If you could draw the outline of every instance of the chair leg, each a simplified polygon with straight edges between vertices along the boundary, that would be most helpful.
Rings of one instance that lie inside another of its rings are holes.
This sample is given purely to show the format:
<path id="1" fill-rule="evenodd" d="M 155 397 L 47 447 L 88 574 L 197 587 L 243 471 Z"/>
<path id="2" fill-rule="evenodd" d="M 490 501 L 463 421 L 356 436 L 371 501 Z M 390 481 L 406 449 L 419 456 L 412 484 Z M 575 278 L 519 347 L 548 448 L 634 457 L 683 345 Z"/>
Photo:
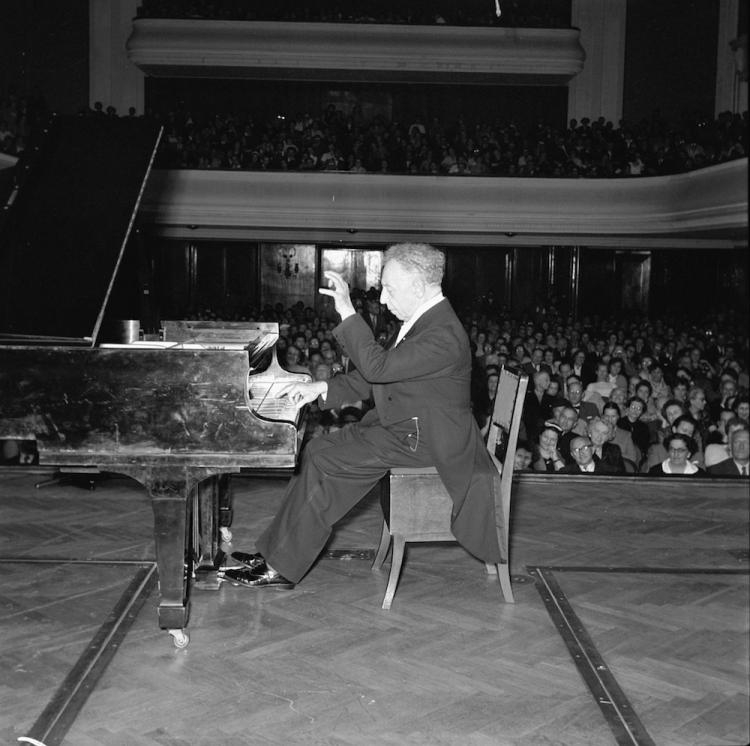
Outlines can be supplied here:
<path id="1" fill-rule="evenodd" d="M 387 556 L 391 543 L 391 537 L 387 522 L 384 521 L 378 548 L 371 567 L 373 571 L 378 570 L 383 564 Z"/>
<path id="2" fill-rule="evenodd" d="M 512 590 L 510 574 L 510 566 L 507 562 L 496 565 L 503 596 L 506 603 L 514 603 L 515 601 Z"/>
<path id="3" fill-rule="evenodd" d="M 406 543 L 404 537 L 399 535 L 392 535 L 392 553 L 391 568 L 387 587 L 382 605 L 382 609 L 389 610 L 399 581 Z"/>

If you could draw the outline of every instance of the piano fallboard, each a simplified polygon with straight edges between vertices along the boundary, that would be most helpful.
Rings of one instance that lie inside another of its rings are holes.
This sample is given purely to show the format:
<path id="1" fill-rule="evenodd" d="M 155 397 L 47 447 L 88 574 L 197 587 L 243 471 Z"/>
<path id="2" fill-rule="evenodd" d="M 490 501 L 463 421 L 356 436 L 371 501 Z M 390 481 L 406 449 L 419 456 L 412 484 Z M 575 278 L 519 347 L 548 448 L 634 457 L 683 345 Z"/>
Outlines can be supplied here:
<path id="1" fill-rule="evenodd" d="M 208 349 L 152 349 L 0 346 L 0 417 L 8 431 L 9 423 L 17 422 L 27 437 L 36 437 L 41 463 L 59 465 L 95 465 L 105 470 L 117 471 L 115 465 L 150 465 L 247 468 L 294 468 L 302 434 L 296 422 L 269 420 L 253 413 L 248 395 L 248 350 Z"/>

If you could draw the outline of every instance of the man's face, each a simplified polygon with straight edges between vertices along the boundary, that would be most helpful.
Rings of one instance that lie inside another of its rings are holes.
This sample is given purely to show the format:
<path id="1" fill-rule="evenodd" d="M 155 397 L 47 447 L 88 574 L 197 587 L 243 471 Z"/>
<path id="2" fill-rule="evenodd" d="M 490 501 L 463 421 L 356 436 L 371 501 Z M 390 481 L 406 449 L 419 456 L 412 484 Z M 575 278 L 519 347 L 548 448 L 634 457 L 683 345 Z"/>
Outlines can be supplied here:
<path id="1" fill-rule="evenodd" d="M 689 421 L 685 420 L 685 421 L 680 422 L 674 432 L 676 433 L 685 435 L 693 439 L 695 432 L 695 427 L 693 423 Z"/>
<path id="2" fill-rule="evenodd" d="M 576 410 L 566 407 L 561 412 L 559 418 L 558 423 L 563 432 L 568 432 L 573 429 L 577 421 L 578 417 Z"/>
<path id="3" fill-rule="evenodd" d="M 545 391 L 549 388 L 550 382 L 550 378 L 549 374 L 545 371 L 538 371 L 534 376 L 534 382 L 535 386 L 538 390 Z"/>
<path id="4" fill-rule="evenodd" d="M 732 434 L 730 441 L 730 454 L 737 462 L 746 463 L 750 460 L 750 433 L 745 430 L 739 430 Z"/>
<path id="5" fill-rule="evenodd" d="M 571 443 L 571 454 L 576 462 L 581 466 L 587 466 L 593 459 L 593 449 L 591 441 L 587 438 L 575 438 Z"/>
<path id="6" fill-rule="evenodd" d="M 683 414 L 683 409 L 679 405 L 673 404 L 667 407 L 665 411 L 667 422 L 671 425 L 677 418 Z"/>
<path id="7" fill-rule="evenodd" d="M 702 411 L 705 407 L 706 403 L 706 399 L 705 394 L 701 391 L 699 391 L 694 393 L 690 401 L 692 408 L 698 411 Z"/>
<path id="8" fill-rule="evenodd" d="M 571 403 L 575 405 L 581 401 L 582 397 L 582 388 L 580 383 L 574 382 L 569 385 L 568 390 L 568 397 Z"/>
<path id="9" fill-rule="evenodd" d="M 721 388 L 721 392 L 722 398 L 729 398 L 735 395 L 737 386 L 733 379 L 725 379 L 722 383 Z"/>
<path id="10" fill-rule="evenodd" d="M 601 447 L 609 438 L 609 426 L 604 422 L 593 422 L 589 429 L 589 434 L 591 441 L 595 448 Z"/>
<path id="11" fill-rule="evenodd" d="M 408 321 L 421 303 L 421 295 L 415 291 L 424 283 L 413 273 L 408 271 L 397 261 L 392 260 L 387 262 L 383 270 L 381 279 L 382 287 L 380 300 L 400 321 Z"/>

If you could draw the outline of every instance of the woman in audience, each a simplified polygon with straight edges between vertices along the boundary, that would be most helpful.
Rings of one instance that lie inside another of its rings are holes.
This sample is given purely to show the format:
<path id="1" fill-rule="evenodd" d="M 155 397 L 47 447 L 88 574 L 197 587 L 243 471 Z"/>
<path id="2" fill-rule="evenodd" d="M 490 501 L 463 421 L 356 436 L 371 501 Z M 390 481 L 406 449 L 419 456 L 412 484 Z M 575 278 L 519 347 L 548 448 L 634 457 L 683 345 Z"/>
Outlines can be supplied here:
<path id="1" fill-rule="evenodd" d="M 560 433 L 560 429 L 551 425 L 545 425 L 539 434 L 534 449 L 532 463 L 532 467 L 534 471 L 553 473 L 559 471 L 565 466 L 565 462 L 558 448 L 558 442 Z"/>
<path id="2" fill-rule="evenodd" d="M 647 452 L 650 442 L 650 432 L 647 424 L 642 419 L 646 408 L 643 400 L 634 395 L 625 402 L 625 413 L 617 423 L 619 427 L 630 432 L 632 438 L 635 445 L 642 454 Z"/>
<path id="3" fill-rule="evenodd" d="M 695 451 L 695 442 L 687 436 L 679 433 L 674 433 L 665 440 L 665 444 L 668 455 L 666 459 L 650 468 L 648 472 L 648 476 L 665 476 L 669 475 L 698 476 L 705 475 L 705 471 L 694 464 L 690 459 Z"/>

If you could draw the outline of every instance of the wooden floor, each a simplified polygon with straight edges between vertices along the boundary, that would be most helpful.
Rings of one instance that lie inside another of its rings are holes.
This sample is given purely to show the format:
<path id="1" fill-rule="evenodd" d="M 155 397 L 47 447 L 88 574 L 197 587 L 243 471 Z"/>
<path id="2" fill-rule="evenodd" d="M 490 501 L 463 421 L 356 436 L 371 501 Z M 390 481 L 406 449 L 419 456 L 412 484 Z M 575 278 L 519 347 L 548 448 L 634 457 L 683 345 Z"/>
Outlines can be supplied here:
<path id="1" fill-rule="evenodd" d="M 157 626 L 151 514 L 147 499 L 137 484 L 121 478 L 102 482 L 93 493 L 70 485 L 34 489 L 41 474 L 6 468 L 0 476 L 0 741 L 10 745 L 25 737 L 52 746 L 230 746 L 288 744 L 601 746 L 606 744 L 737 745 L 748 743 L 748 500 L 687 501 L 684 506 L 610 504 L 602 497 L 519 499 L 514 508 L 512 569 L 517 603 L 507 606 L 483 567 L 455 545 L 413 545 L 391 611 L 380 610 L 387 575 L 369 571 L 381 521 L 377 503 L 365 503 L 343 521 L 326 554 L 293 592 L 259 591 L 229 586 L 193 593 L 190 646 L 179 651 Z M 234 546 L 249 549 L 279 503 L 285 480 L 236 478 Z"/>

